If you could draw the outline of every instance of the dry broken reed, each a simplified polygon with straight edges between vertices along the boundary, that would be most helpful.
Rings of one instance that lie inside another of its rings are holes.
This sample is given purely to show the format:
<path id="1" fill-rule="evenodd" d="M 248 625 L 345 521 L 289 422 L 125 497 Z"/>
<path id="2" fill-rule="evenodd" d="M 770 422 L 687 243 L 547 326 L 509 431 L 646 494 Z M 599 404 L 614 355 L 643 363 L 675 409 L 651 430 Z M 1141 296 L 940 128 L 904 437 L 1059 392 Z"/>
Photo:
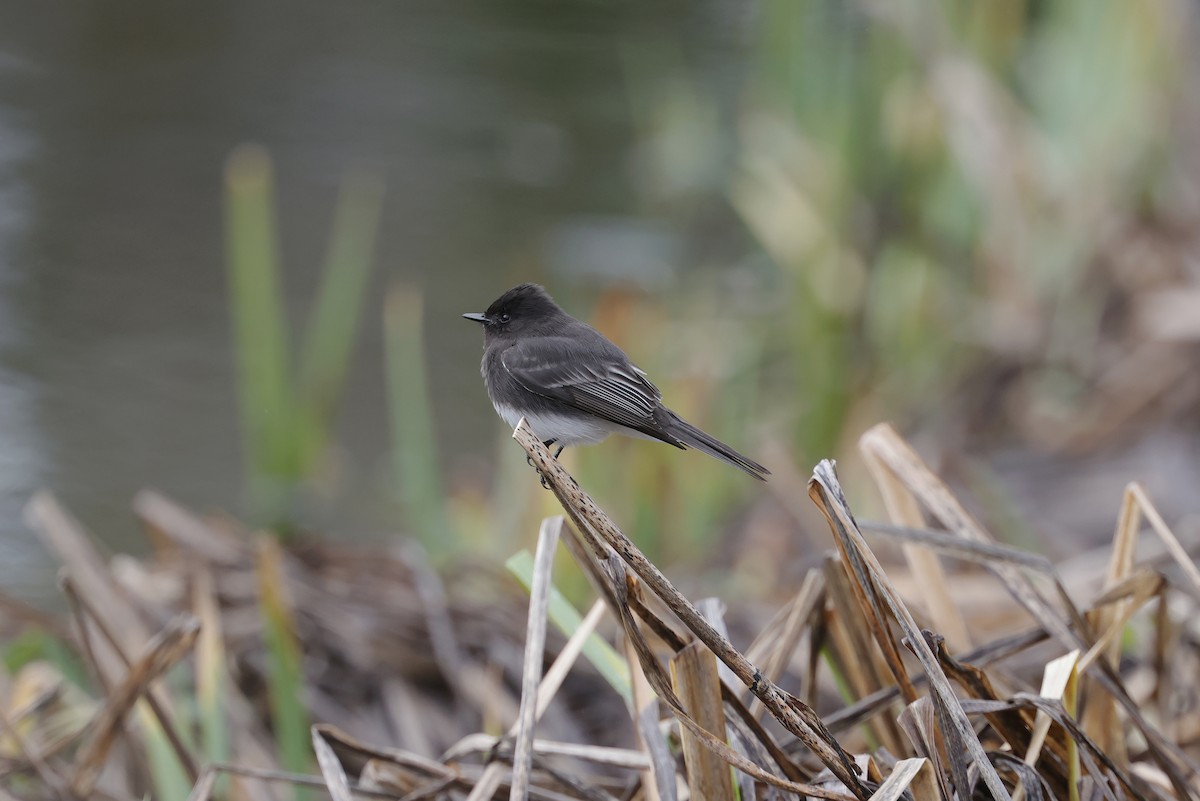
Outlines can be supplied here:
<path id="1" fill-rule="evenodd" d="M 494 571 L 468 566 L 436 573 L 412 548 L 370 553 L 314 545 L 283 549 L 227 520 L 202 518 L 151 492 L 134 502 L 156 548 L 153 560 L 104 559 L 82 528 L 47 494 L 31 501 L 28 517 L 62 563 L 70 625 L 4 598 L 5 631 L 35 629 L 64 644 L 91 676 L 82 689 L 51 663 L 30 660 L 10 678 L 0 719 L 0 798 L 307 798 L 488 799 L 703 801 L 799 796 L 832 799 L 1180 799 L 1200 796 L 1197 627 L 1200 572 L 1141 487 L 1132 483 L 1121 502 L 1104 570 L 1064 579 L 1045 558 L 998 544 L 906 443 L 884 424 L 860 440 L 890 521 L 856 521 L 830 461 L 817 464 L 806 491 L 829 525 L 833 547 L 768 621 L 730 636 L 719 602 L 690 602 L 521 424 L 513 434 L 562 505 L 566 517 L 543 522 L 526 598 Z M 599 597 L 589 613 L 561 633 L 546 625 L 560 603 L 551 576 L 560 540 Z M 979 597 L 989 599 L 986 619 L 971 611 Z M 1140 560 L 1137 547 L 1162 546 Z"/>

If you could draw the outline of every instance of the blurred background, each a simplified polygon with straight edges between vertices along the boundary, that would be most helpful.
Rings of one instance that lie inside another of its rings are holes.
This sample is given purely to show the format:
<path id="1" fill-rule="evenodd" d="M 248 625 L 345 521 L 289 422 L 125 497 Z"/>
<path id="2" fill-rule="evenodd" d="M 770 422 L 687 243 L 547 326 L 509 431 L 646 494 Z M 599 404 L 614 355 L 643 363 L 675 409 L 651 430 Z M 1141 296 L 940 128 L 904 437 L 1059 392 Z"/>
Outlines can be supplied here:
<path id="1" fill-rule="evenodd" d="M 129 499 L 150 485 L 197 509 L 224 509 L 254 525 L 348 541 L 420 540 L 438 559 L 457 552 L 503 557 L 531 540 L 538 517 L 554 509 L 491 409 L 478 374 L 481 332 L 462 318 L 521 280 L 542 282 L 566 309 L 610 334 L 655 379 L 674 409 L 776 471 L 767 489 L 706 457 L 644 442 L 610 442 L 563 456 L 572 470 L 653 557 L 696 569 L 772 579 L 808 541 L 795 535 L 804 478 L 817 458 L 838 457 L 855 509 L 873 507 L 856 459 L 856 436 L 879 420 L 892 420 L 947 477 L 967 487 L 999 534 L 1059 557 L 1081 542 L 1110 536 L 1124 482 L 1142 480 L 1183 537 L 1197 521 L 1200 304 L 1200 125 L 1194 7 L 1179 0 L 1044 0 L 1002 3 L 793 0 L 628 3 L 355 2 L 341 5 L 129 0 L 8 8 L 0 40 L 0 587 L 34 601 L 55 595 L 52 567 L 21 519 L 30 494 L 48 487 L 114 551 L 140 541 Z"/>

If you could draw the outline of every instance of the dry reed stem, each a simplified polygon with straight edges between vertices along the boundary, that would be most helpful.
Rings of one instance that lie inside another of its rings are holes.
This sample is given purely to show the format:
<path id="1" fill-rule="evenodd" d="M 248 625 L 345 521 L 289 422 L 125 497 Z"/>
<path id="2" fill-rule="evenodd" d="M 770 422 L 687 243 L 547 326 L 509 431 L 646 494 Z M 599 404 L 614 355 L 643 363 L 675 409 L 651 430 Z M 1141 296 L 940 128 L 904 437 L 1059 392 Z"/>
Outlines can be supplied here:
<path id="1" fill-rule="evenodd" d="M 510 793 L 510 801 L 523 801 L 527 798 L 533 761 L 532 743 L 539 682 L 543 672 L 547 611 L 554 555 L 563 525 L 563 518 L 559 516 L 543 520 L 539 533 L 535 557 L 530 599 L 520 706 L 516 736 L 516 746 L 513 762 L 513 777 Z"/>
<path id="2" fill-rule="evenodd" d="M 247 552 L 244 544 L 230 536 L 216 526 L 212 526 L 155 490 L 143 489 L 136 494 L 133 501 L 134 512 L 149 528 L 178 545 L 202 557 L 208 562 L 223 566 L 236 566 L 244 562 Z"/>
<path id="3" fill-rule="evenodd" d="M 714 597 L 700 598 L 696 603 L 696 608 L 704 619 L 709 622 L 718 633 L 727 640 L 731 639 L 725 616 L 726 609 L 725 604 L 718 598 Z M 723 663 L 717 662 L 718 674 L 723 684 L 737 689 L 740 685 L 735 674 Z"/>
<path id="4" fill-rule="evenodd" d="M 1124 491 L 1112 542 L 1110 559 L 1102 590 L 1107 591 L 1126 578 L 1133 569 L 1140 518 L 1139 507 L 1129 485 Z M 1128 763 L 1124 736 L 1117 726 L 1116 700 L 1102 692 L 1088 702 L 1081 722 L 1084 728 L 1104 750 L 1122 764 Z M 1123 603 L 1115 606 L 1096 609 L 1089 618 L 1095 632 L 1111 630 L 1129 604 Z M 1111 668 L 1117 668 L 1120 643 L 1115 638 L 1108 641 L 1107 647 L 1102 650 L 1103 657 Z"/>
<path id="5" fill-rule="evenodd" d="M 694 642 L 673 656 L 669 665 L 672 683 L 684 707 L 699 725 L 716 736 L 727 738 L 716 656 L 699 642 Z M 734 797 L 729 766 L 706 748 L 685 727 L 680 734 L 690 797 L 696 801 L 731 801 Z"/>
<path id="6" fill-rule="evenodd" d="M 731 723 L 731 728 L 725 729 L 727 735 L 726 739 L 731 748 L 753 761 L 752 749 L 760 741 L 755 738 L 760 734 L 739 721 L 736 716 Z M 707 621 L 726 639 L 731 639 L 725 618 L 726 605 L 717 597 L 701 598 L 696 606 Z M 718 681 L 717 688 L 719 696 L 733 696 L 740 688 L 740 683 L 735 675 L 724 663 L 716 662 Z M 737 783 L 736 796 L 742 798 L 755 798 L 755 783 L 752 777 L 736 771 L 732 780 Z M 759 764 L 768 765 L 772 761 L 765 749 L 759 748 L 763 756 Z M 741 715 L 743 710 L 738 710 L 736 715 Z M 749 717 L 749 710 L 745 709 L 745 714 Z"/>
<path id="7" fill-rule="evenodd" d="M 703 619 L 695 608 L 615 525 L 552 456 L 523 419 L 514 430 L 513 436 L 522 447 L 584 536 L 597 537 L 623 559 L 647 585 L 696 636 L 710 648 L 767 707 L 786 729 L 805 743 L 857 797 L 864 799 L 869 795 L 858 779 L 852 762 L 841 748 L 824 729 L 818 717 L 798 699 L 785 694 Z M 745 760 L 706 732 L 712 747 L 719 747 L 728 753 L 728 759 Z M 677 699 L 671 699 L 670 704 L 680 715 L 680 720 L 695 725 L 680 708 Z M 597 558 L 603 559 L 605 551 L 601 548 L 594 548 Z M 618 594 L 624 591 L 621 582 L 613 587 Z M 655 686 L 660 696 L 664 698 L 663 687 Z M 766 779 L 782 780 L 765 773 Z"/>

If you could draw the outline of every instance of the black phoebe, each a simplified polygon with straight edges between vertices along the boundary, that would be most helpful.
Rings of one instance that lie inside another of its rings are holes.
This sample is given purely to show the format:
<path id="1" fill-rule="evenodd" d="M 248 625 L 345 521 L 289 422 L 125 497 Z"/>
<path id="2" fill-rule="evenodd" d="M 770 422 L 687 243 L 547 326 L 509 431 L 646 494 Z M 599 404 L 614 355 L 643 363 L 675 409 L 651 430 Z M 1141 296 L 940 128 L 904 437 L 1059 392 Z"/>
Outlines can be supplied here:
<path id="1" fill-rule="evenodd" d="M 657 439 L 682 449 L 693 447 L 741 469 L 761 481 L 770 471 L 685 421 L 662 404 L 662 394 L 622 350 L 590 326 L 566 314 L 539 285 L 525 283 L 507 291 L 484 312 L 462 315 L 484 325 L 485 350 L 481 370 L 490 399 L 500 417 L 514 428 L 523 416 L 547 446 L 558 443 L 557 456 L 565 446 L 598 442 L 614 432 L 636 437 Z"/>

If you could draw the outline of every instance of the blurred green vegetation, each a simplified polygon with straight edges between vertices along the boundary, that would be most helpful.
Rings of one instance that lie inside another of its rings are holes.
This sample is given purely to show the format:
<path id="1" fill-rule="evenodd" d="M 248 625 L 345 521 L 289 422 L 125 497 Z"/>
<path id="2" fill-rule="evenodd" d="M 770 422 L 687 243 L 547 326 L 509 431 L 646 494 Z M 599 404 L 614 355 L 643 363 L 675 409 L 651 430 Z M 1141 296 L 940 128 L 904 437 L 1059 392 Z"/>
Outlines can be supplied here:
<path id="1" fill-rule="evenodd" d="M 741 117 L 742 146 L 732 183 L 731 200 L 776 267 L 788 309 L 790 381 L 801 401 L 794 439 L 804 462 L 835 451 L 855 406 L 863 402 L 902 417 L 945 396 L 982 351 L 1051 347 L 1060 322 L 1086 334 L 1101 311 L 1088 295 L 1087 270 L 1103 241 L 1096 230 L 1133 213 L 1163 179 L 1164 158 L 1172 143 L 1171 96 L 1181 65 L 1171 54 L 1172 10 L 1167 4 L 1085 3 L 793 3 L 766 3 L 751 97 Z M 1050 330 L 1035 330 L 1040 320 L 1050 320 Z"/>
<path id="2" fill-rule="evenodd" d="M 707 229 L 714 195 L 723 207 L 731 246 L 687 266 L 712 280 L 679 281 L 657 302 L 624 286 L 605 290 L 587 318 L 629 350 L 681 414 L 751 455 L 783 456 L 801 467 L 828 455 L 846 456 L 861 429 L 879 419 L 932 418 L 984 359 L 1022 359 L 1035 352 L 1066 360 L 1099 329 L 1105 301 L 1088 277 L 1111 232 L 1169 207 L 1177 142 L 1172 110 L 1186 67 L 1177 49 L 1178 10 L 1168 2 L 1126 3 L 1119 0 L 976 3 L 962 1 L 842 2 L 763 1 L 737 108 L 719 108 L 695 88 L 689 55 L 666 46 L 630 46 L 623 53 L 640 168 L 630 181 L 646 217 L 686 232 Z M 349 194 L 354 211 L 339 216 L 328 276 L 295 385 L 291 382 L 263 155 L 243 151 L 230 162 L 230 257 L 252 498 L 268 518 L 279 518 L 295 486 L 313 473 L 326 443 L 363 292 L 379 190 Z M 425 368 L 420 296 L 406 289 L 387 302 L 385 330 L 396 487 L 406 528 L 437 555 L 471 546 L 507 556 L 533 531 L 549 500 L 523 468 L 505 430 L 497 435 L 494 489 L 444 489 Z M 562 457 L 656 560 L 707 560 L 716 535 L 759 489 L 712 460 L 640 443 L 612 441 Z M 724 124 L 737 130 L 733 151 L 718 130 Z"/>
<path id="3" fill-rule="evenodd" d="M 298 488 L 318 470 L 330 438 L 353 347 L 372 258 L 382 192 L 378 182 L 360 175 L 347 180 L 335 215 L 323 277 L 311 319 L 297 348 L 293 348 L 284 309 L 273 197 L 273 181 L 270 160 L 262 149 L 247 145 L 230 156 L 226 172 L 228 264 L 250 512 L 253 522 L 287 533 Z"/>

